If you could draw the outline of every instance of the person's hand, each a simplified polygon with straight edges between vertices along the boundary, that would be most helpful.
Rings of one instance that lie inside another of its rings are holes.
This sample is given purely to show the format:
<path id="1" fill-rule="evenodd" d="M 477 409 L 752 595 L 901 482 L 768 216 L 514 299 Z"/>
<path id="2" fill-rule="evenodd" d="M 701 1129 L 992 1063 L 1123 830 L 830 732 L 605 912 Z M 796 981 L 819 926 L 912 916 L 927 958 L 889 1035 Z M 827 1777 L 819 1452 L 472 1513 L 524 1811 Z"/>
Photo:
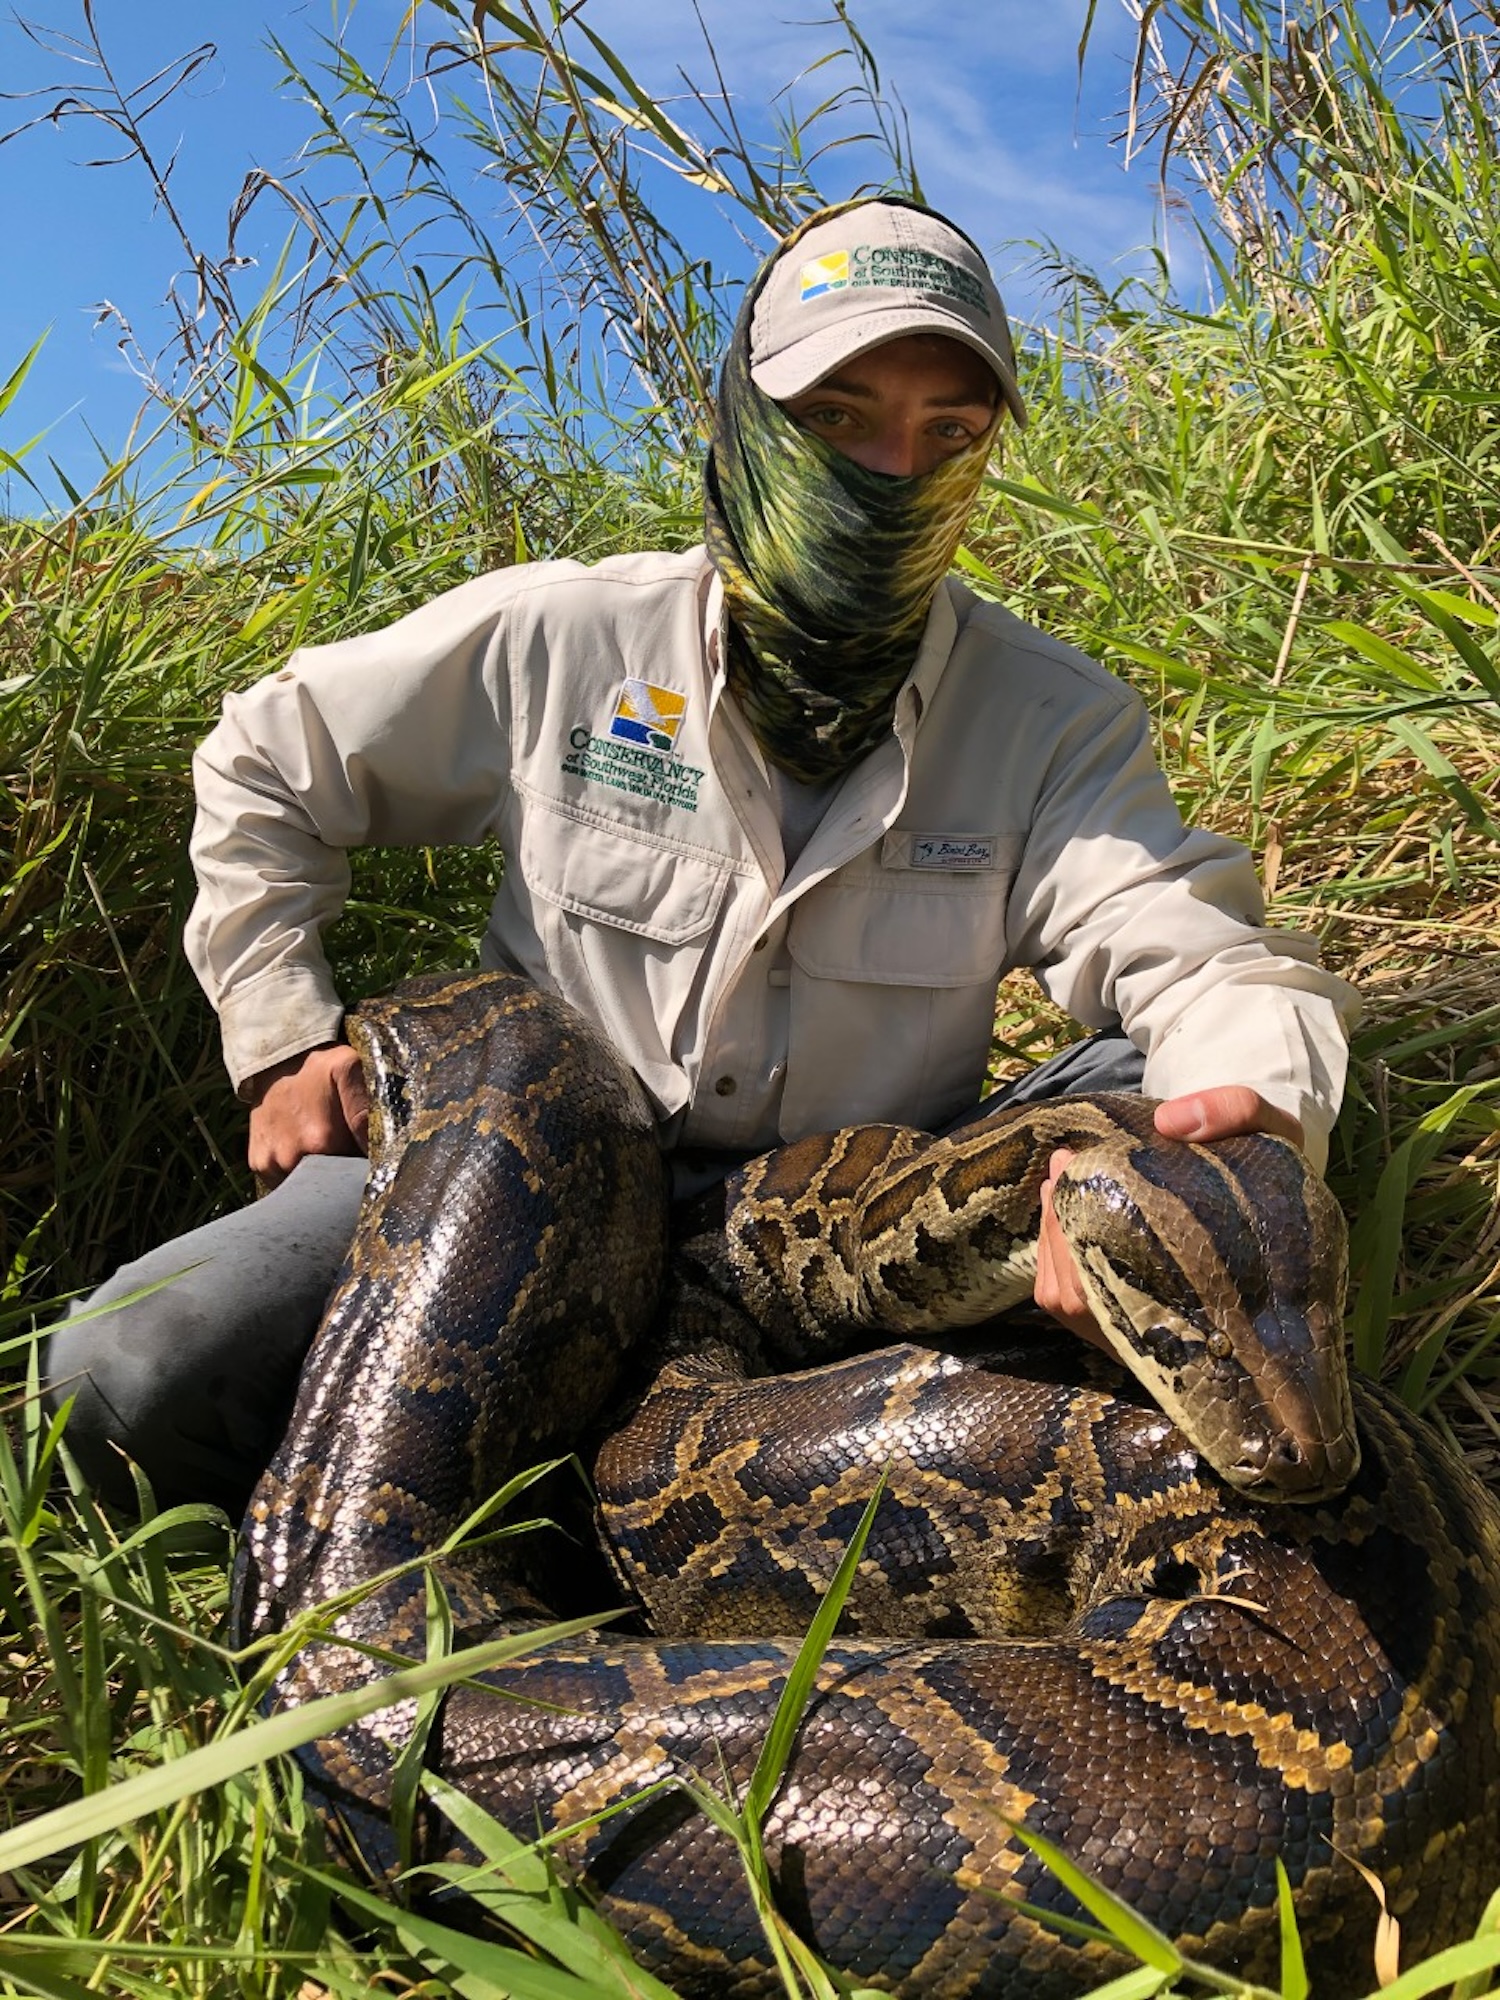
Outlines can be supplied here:
<path id="1" fill-rule="evenodd" d="M 369 1105 L 359 1058 L 351 1047 L 340 1044 L 315 1048 L 259 1073 L 250 1084 L 249 1166 L 266 1187 L 276 1186 L 308 1155 L 354 1155 L 367 1151 Z"/>
<path id="2" fill-rule="evenodd" d="M 1164 1137 L 1193 1142 L 1204 1142 L 1258 1132 L 1286 1139 L 1301 1150 L 1305 1141 L 1302 1125 L 1294 1115 L 1264 1100 L 1253 1088 L 1245 1085 L 1225 1085 L 1189 1093 L 1160 1103 L 1155 1114 L 1156 1129 Z"/>
<path id="3" fill-rule="evenodd" d="M 1086 1342 L 1109 1351 L 1109 1345 L 1093 1315 L 1084 1292 L 1078 1267 L 1054 1210 L 1053 1194 L 1057 1178 L 1075 1155 L 1070 1149 L 1058 1149 L 1051 1154 L 1047 1177 L 1041 1189 L 1042 1218 L 1037 1250 L 1037 1268 L 1033 1297 L 1037 1306 Z"/>
<path id="4" fill-rule="evenodd" d="M 1299 1121 L 1291 1114 L 1265 1100 L 1248 1085 L 1225 1085 L 1197 1091 L 1160 1103 L 1155 1114 L 1156 1129 L 1164 1137 L 1199 1143 L 1259 1131 L 1286 1139 L 1301 1148 L 1304 1135 Z M 1052 1197 L 1057 1178 L 1074 1155 L 1070 1150 L 1060 1149 L 1052 1154 L 1042 1192 L 1042 1219 L 1034 1297 L 1038 1306 L 1081 1338 L 1106 1350 L 1109 1344 L 1090 1311 L 1075 1261 L 1054 1212 Z"/>

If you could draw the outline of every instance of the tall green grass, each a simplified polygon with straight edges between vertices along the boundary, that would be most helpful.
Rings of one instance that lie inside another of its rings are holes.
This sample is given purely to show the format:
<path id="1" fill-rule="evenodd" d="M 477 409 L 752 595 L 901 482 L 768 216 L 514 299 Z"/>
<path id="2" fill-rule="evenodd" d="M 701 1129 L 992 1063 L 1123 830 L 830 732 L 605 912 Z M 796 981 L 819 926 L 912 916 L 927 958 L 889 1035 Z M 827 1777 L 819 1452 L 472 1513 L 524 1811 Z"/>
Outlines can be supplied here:
<path id="1" fill-rule="evenodd" d="M 0 523 L 0 804 L 10 857 L 0 899 L 0 1195 L 9 1445 L 0 1466 L 0 1771 L 23 1862 L 0 1861 L 0 1989 L 246 1995 L 647 1991 L 571 1913 L 545 1865 L 487 1832 L 537 1969 L 480 1964 L 406 1912 L 370 1905 L 326 1867 L 295 1781 L 244 1743 L 259 1666 L 222 1645 L 228 1524 L 198 1509 L 118 1522 L 67 1477 L 26 1379 L 27 1327 L 128 1254 L 244 1197 L 242 1117 L 224 1089 L 211 1022 L 180 957 L 189 758 L 225 691 L 270 669 L 296 644 L 374 627 L 485 565 L 694 541 L 705 392 L 751 252 L 726 258 L 723 216 L 755 247 L 860 175 L 916 188 L 904 124 L 854 23 L 837 7 L 811 110 L 758 145 L 713 81 L 669 115 L 579 12 L 427 0 L 426 23 L 455 151 L 429 148 L 407 102 L 334 40 L 282 46 L 314 128 L 301 182 L 254 185 L 246 200 L 284 205 L 286 252 L 257 297 L 210 259 L 209 307 L 163 360 L 139 354 L 150 391 L 139 429 L 73 504 Z M 1297 13 L 1162 0 L 1142 22 L 1127 136 L 1176 191 L 1173 262 L 1193 279 L 1106 285 L 1046 245 L 1057 311 L 1023 332 L 1031 429 L 1008 442 L 961 561 L 976 585 L 1107 661 L 1148 694 L 1184 810 L 1255 847 L 1278 920 L 1310 928 L 1368 996 L 1330 1174 L 1355 1220 L 1355 1347 L 1500 1482 L 1496 1331 L 1500 1331 L 1500 798 L 1495 700 L 1500 693 L 1500 211 L 1494 164 L 1496 20 L 1488 10 L 1408 9 L 1373 34 L 1371 10 L 1321 1 Z M 351 995 L 469 955 L 490 894 L 489 854 L 364 855 L 332 951 Z M 471 157 L 508 188 L 541 264 L 469 213 L 459 162 Z M 1034 1053 L 1066 1030 L 1013 981 L 997 1024 L 1002 1048 Z M 89 1800 L 102 1832 L 23 1845 L 45 1812 Z M 1392 1990 L 1424 1993 L 1500 1959 L 1495 1922 L 1465 1958 Z M 1203 1991 L 1135 1933 L 1146 1968 L 1119 1992 Z M 172 1767 L 204 1753 L 223 1767 L 209 1789 L 183 1789 Z M 137 1816 L 109 1788 L 163 1774 L 155 1802 Z M 143 199 L 164 186 L 142 134 Z"/>
<path id="2" fill-rule="evenodd" d="M 1414 1404 L 1458 1425 L 1486 1469 L 1496 1462 L 1484 1398 L 1500 1307 L 1496 1262 L 1497 946 L 1500 941 L 1500 266 L 1496 266 L 1495 25 L 1486 13 L 1409 9 L 1374 40 L 1371 9 L 1339 4 L 1302 9 L 1293 23 L 1253 3 L 1220 11 L 1189 4 L 1143 9 L 1130 126 L 1137 146 L 1160 145 L 1170 186 L 1196 191 L 1192 225 L 1176 231 L 1176 259 L 1207 274 L 1188 304 L 1161 277 L 1106 290 L 1088 273 L 1062 269 L 1063 311 L 1031 337 L 1033 427 L 1009 452 L 966 558 L 982 586 L 1106 660 L 1155 699 L 1168 767 L 1189 814 L 1242 836 L 1258 853 L 1278 920 L 1308 928 L 1365 992 L 1367 1012 L 1329 1171 L 1356 1224 L 1356 1354 L 1367 1369 L 1392 1372 Z"/>

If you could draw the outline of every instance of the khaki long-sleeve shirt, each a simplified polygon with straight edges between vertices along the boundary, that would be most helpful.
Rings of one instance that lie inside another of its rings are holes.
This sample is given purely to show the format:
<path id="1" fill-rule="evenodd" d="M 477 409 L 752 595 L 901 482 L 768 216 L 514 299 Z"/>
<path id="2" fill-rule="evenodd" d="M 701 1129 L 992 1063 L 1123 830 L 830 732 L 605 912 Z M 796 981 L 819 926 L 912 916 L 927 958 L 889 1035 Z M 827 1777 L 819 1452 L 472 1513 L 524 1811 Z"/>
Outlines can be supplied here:
<path id="1" fill-rule="evenodd" d="M 938 593 L 888 740 L 846 775 L 790 869 L 785 868 L 773 784 L 722 677 L 718 581 L 700 551 L 518 567 L 477 578 L 376 634 L 298 652 L 285 669 L 229 699 L 195 763 L 199 809 L 192 850 L 201 885 L 185 944 L 219 1017 L 234 1083 L 337 1035 L 343 1014 L 319 938 L 346 898 L 351 847 L 498 842 L 505 860 L 481 955 L 559 992 L 597 1023 L 645 1082 L 669 1145 L 746 1150 L 856 1120 L 939 1126 L 975 1101 L 983 1085 L 999 977 L 1024 965 L 1074 1018 L 1091 1028 L 1118 1019 L 1146 1054 L 1146 1089 L 1158 1095 L 1241 1081 L 1300 1118 L 1320 1163 L 1342 1086 L 1352 990 L 1320 967 L 1308 939 L 1267 931 L 1251 861 L 1235 842 L 1184 827 L 1153 756 L 1143 703 L 1102 668 L 950 579 Z"/>

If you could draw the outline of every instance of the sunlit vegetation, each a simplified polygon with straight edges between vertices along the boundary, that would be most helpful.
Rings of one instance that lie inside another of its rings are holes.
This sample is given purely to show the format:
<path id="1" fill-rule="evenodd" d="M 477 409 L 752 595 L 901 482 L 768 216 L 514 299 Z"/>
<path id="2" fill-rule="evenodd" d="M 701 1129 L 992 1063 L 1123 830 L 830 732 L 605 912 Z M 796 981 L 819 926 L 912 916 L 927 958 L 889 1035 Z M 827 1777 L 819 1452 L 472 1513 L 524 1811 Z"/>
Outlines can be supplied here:
<path id="1" fill-rule="evenodd" d="M 762 144 L 743 134 L 713 78 L 668 116 L 579 13 L 431 0 L 421 9 L 451 150 L 430 150 L 403 99 L 311 34 L 281 53 L 308 101 L 313 152 L 285 207 L 287 251 L 259 293 L 196 251 L 205 302 L 144 374 L 141 424 L 68 505 L 27 502 L 27 461 L 9 459 L 12 515 L 0 525 L 0 805 L 10 854 L 0 901 L 3 1319 L 12 1418 L 0 1471 L 1 1990 L 41 1994 L 622 1993 L 652 1989 L 550 1884 L 545 1863 L 488 1829 L 526 1961 L 361 1897 L 324 1866 L 291 1769 L 251 1735 L 266 1661 L 234 1662 L 222 1648 L 229 1524 L 204 1510 L 108 1519 L 69 1478 L 26 1382 L 31 1331 L 125 1256 L 244 1198 L 242 1115 L 224 1087 L 210 1018 L 180 956 L 191 753 L 226 690 L 259 677 L 296 645 L 373 627 L 488 565 L 695 542 L 705 404 L 740 282 L 779 229 L 862 179 L 913 189 L 917 172 L 872 54 L 840 11 L 828 26 L 827 101 Z M 1172 192 L 1170 250 L 1145 277 L 1104 281 L 1046 245 L 1055 309 L 1022 333 L 1031 429 L 1006 443 L 961 562 L 972 582 L 1127 675 L 1154 704 L 1163 755 L 1187 814 L 1253 845 L 1277 921 L 1311 930 L 1368 1001 L 1329 1175 L 1355 1222 L 1354 1354 L 1440 1424 L 1486 1479 L 1500 1480 L 1496 1334 L 1500 1331 L 1500 729 L 1500 12 L 1448 5 L 1146 5 L 1123 136 Z M 496 864 L 488 853 L 367 854 L 332 949 L 349 995 L 471 956 Z M 1069 1031 L 1012 981 L 997 1021 L 996 1065 L 1023 1061 Z M 514 205 L 498 234 L 471 213 L 457 160 L 478 157 Z M 1496 1929 L 1401 1992 L 1430 1992 L 1500 1961 Z M 138 152 L 147 202 L 157 168 L 130 109 L 89 99 Z M 783 1939 L 788 1992 L 834 1991 Z M 1177 1991 L 1171 1965 L 1128 1991 Z M 520 228 L 546 257 L 517 257 Z"/>

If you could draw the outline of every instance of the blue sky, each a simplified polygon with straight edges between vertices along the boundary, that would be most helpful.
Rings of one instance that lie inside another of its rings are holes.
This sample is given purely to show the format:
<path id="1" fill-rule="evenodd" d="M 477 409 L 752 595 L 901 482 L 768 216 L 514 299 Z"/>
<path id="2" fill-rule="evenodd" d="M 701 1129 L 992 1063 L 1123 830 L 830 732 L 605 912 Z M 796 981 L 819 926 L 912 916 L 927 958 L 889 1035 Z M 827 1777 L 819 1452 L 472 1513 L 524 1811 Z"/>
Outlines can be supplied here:
<path id="1" fill-rule="evenodd" d="M 939 7 L 902 0 L 864 0 L 853 16 L 906 109 L 927 194 L 989 249 L 1013 312 L 1025 319 L 1047 310 L 1023 240 L 1049 237 L 1070 255 L 1109 272 L 1124 268 L 1157 230 L 1151 169 L 1143 162 L 1128 173 L 1105 135 L 1123 100 L 1133 29 L 1119 0 L 1102 0 L 1081 102 L 1074 58 L 1086 0 L 947 0 Z M 119 350 L 119 324 L 100 315 L 106 301 L 130 322 L 145 349 L 156 350 L 171 328 L 163 295 L 185 279 L 183 247 L 138 165 L 89 165 L 120 148 L 97 121 L 48 121 L 0 146 L 0 196 L 7 219 L 10 281 L 0 292 L 0 380 L 43 332 L 48 341 L 22 394 L 0 422 L 0 444 L 13 451 L 35 434 L 75 479 L 86 479 L 97 460 L 88 432 L 118 450 L 141 402 L 140 387 Z M 228 0 L 96 0 L 94 19 L 116 79 L 134 89 L 175 60 L 212 45 L 186 85 L 150 116 L 145 129 L 161 160 L 175 160 L 169 187 L 192 237 L 211 254 L 223 252 L 227 211 L 251 169 L 287 174 L 312 129 L 309 112 L 284 85 L 267 40 L 277 36 L 297 60 L 313 63 L 319 37 L 342 31 L 372 67 L 405 60 L 393 41 L 406 8 L 395 0 L 362 0 L 350 11 L 327 4 L 257 5 Z M 764 129 L 771 99 L 833 41 L 799 0 L 702 0 L 702 12 L 742 118 Z M 46 111 L 61 93 L 101 81 L 82 56 L 83 15 L 75 0 L 18 0 L 18 15 L 36 24 L 43 46 L 10 14 L 0 24 L 0 129 L 11 130 Z M 670 108 L 679 62 L 698 78 L 707 74 L 690 0 L 588 0 L 586 19 Z M 284 234 L 284 213 L 260 203 L 238 247 L 264 263 L 274 257 Z M 797 101 L 809 106 L 828 88 L 826 72 L 804 80 Z M 480 211 L 497 197 L 476 182 Z M 843 193 L 837 166 L 824 183 Z"/>

